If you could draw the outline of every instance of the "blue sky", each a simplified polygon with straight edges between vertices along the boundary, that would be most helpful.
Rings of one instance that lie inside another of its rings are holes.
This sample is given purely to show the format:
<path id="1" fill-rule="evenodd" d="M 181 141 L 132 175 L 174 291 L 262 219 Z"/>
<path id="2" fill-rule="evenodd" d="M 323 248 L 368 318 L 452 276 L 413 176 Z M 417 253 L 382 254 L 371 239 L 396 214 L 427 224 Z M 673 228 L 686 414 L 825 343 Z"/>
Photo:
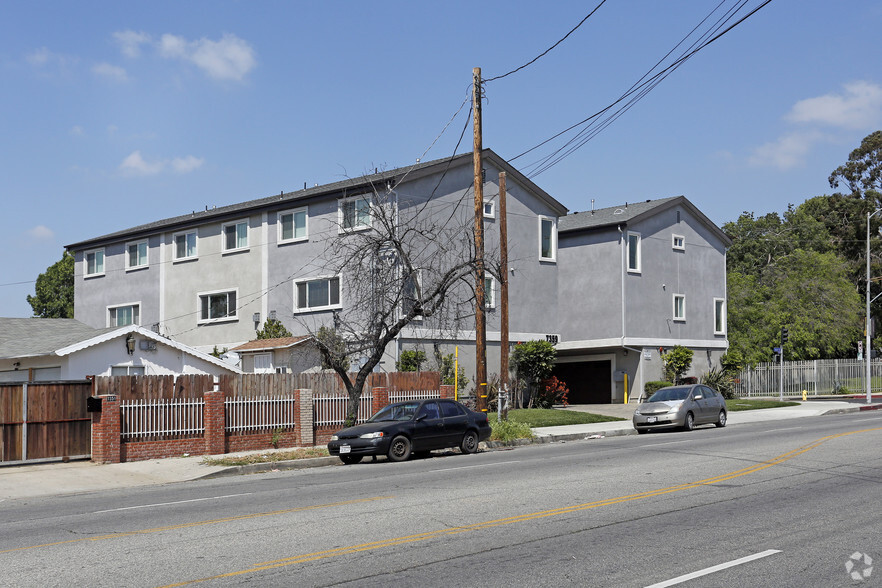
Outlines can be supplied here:
<path id="1" fill-rule="evenodd" d="M 530 62 L 576 26 L 601 0 L 589 2 L 255 2 L 89 2 L 0 0 L 0 191 L 5 212 L 0 218 L 0 316 L 30 317 L 26 296 L 33 293 L 35 278 L 62 255 L 64 245 L 158 219 L 360 175 L 376 167 L 391 168 L 451 155 L 466 124 L 472 67 L 480 67 L 486 80 Z M 531 179 L 573 211 L 613 205 L 684 194 L 720 226 L 748 210 L 762 215 L 831 191 L 826 178 L 869 133 L 882 127 L 882 72 L 878 44 L 882 5 L 876 1 L 775 0 L 687 61 L 589 142 Z M 613 103 L 705 18 L 717 2 L 700 0 L 608 0 L 578 30 L 531 66 L 485 85 L 484 144 L 509 160 Z M 535 163 L 563 145 L 559 139 L 512 162 L 529 175 L 541 168 Z M 470 128 L 458 152 L 471 151 Z M 762 2 L 749 0 L 740 15 Z"/>

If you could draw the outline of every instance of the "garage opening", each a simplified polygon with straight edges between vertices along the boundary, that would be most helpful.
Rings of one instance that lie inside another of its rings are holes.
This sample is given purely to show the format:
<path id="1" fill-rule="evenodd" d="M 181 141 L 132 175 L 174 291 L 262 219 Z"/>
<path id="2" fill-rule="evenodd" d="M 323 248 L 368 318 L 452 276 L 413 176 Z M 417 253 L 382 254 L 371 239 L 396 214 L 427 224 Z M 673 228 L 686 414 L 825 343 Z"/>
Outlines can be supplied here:
<path id="1" fill-rule="evenodd" d="M 568 399 L 569 404 L 607 404 L 612 403 L 612 360 L 607 360 L 555 364 L 553 375 L 567 384 L 569 390 Z"/>

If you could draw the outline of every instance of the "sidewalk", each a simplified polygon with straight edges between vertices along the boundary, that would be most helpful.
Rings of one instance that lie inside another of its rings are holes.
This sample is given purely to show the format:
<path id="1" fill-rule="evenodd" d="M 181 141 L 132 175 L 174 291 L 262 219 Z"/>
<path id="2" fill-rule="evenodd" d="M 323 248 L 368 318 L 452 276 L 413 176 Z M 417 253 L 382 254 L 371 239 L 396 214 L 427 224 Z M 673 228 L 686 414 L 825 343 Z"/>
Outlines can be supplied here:
<path id="1" fill-rule="evenodd" d="M 341 462 L 335 457 L 318 458 L 240 466 L 210 466 L 203 463 L 204 456 L 186 457 L 102 465 L 86 461 L 63 463 L 47 463 L 0 467 L 0 510 L 4 501 L 10 499 L 50 496 L 181 482 L 205 478 L 280 470 L 337 465 Z M 630 417 L 636 405 L 594 405 L 572 406 L 567 410 L 578 410 L 629 419 L 622 421 L 540 428 L 534 430 L 534 443 L 545 443 L 636 434 L 630 422 Z M 746 423 L 882 409 L 882 403 L 866 405 L 842 401 L 807 401 L 798 406 L 729 413 L 728 425 L 735 426 Z"/>

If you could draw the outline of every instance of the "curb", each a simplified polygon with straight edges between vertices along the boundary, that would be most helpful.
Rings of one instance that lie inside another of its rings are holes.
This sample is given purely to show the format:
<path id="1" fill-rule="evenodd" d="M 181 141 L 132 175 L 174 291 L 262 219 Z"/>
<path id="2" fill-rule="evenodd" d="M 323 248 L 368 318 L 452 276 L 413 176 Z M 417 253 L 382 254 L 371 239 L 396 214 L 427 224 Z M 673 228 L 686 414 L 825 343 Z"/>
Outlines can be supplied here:
<path id="1" fill-rule="evenodd" d="M 259 473 L 304 469 L 318 467 L 338 465 L 342 465 L 338 457 L 324 457 L 259 463 L 237 466 L 230 466 L 218 471 L 201 476 L 194 479 L 210 479 Z"/>

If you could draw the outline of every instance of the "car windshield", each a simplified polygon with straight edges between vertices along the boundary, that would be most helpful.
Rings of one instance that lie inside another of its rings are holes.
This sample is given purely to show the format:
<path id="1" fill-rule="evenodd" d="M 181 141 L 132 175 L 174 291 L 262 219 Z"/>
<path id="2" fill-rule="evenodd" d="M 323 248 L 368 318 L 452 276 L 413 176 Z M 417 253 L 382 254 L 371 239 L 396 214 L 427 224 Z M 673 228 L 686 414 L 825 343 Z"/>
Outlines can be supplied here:
<path id="1" fill-rule="evenodd" d="M 684 400 L 687 398 L 690 388 L 686 387 L 673 387 L 671 388 L 667 388 L 661 389 L 656 392 L 649 398 L 648 402 L 677 401 Z"/>
<path id="2" fill-rule="evenodd" d="M 367 422 L 394 421 L 408 421 L 412 419 L 419 405 L 419 402 L 406 402 L 387 406 L 375 413 Z"/>

